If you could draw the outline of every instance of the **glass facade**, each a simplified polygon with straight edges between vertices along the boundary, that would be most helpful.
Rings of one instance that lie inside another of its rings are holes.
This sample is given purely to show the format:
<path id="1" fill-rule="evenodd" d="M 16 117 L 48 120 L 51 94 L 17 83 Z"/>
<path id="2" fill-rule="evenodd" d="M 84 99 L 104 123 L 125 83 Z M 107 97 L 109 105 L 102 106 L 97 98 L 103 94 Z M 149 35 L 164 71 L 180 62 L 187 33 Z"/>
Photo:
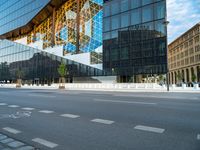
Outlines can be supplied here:
<path id="1" fill-rule="evenodd" d="M 162 74 L 166 73 L 167 64 L 166 47 L 166 33 L 164 23 L 166 12 L 166 0 L 109 0 L 104 2 L 103 12 L 104 11 L 103 23 L 103 67 L 105 71 L 112 72 L 115 74 L 125 76 L 130 76 L 142 74 Z"/>
<path id="2" fill-rule="evenodd" d="M 23 45 L 11 41 L 5 40 L 0 40 L 0 81 L 4 81 L 8 80 L 15 81 L 17 77 L 17 71 L 21 70 L 22 74 L 22 78 L 23 80 L 29 82 L 27 83 L 32 83 L 36 80 L 37 80 L 41 83 L 52 82 L 58 82 L 59 75 L 57 70 L 61 62 L 63 62 L 66 64 L 68 72 L 67 77 L 72 79 L 72 77 L 76 77 L 99 76 L 105 75 L 102 70 L 97 69 L 83 64 L 60 57 L 40 50 Z"/>
<path id="3" fill-rule="evenodd" d="M 55 36 L 54 34 L 55 40 L 55 45 L 63 45 L 63 54 L 65 55 L 69 53 L 76 54 L 77 52 L 77 44 L 79 41 L 79 53 L 94 52 L 102 47 L 102 38 L 103 4 L 103 0 L 80 0 L 78 4 L 76 0 L 67 0 L 55 13 Z M 51 15 L 43 22 L 38 26 L 34 26 L 35 30 L 28 34 L 28 43 L 33 43 L 40 40 L 44 42 L 44 48 L 52 46 L 52 27 L 53 29 L 52 21 L 53 19 Z M 79 29 L 79 33 L 77 33 L 78 27 Z M 78 10 L 78 5 L 80 7 Z M 101 53 L 102 55 L 102 48 Z M 77 20 L 78 17 L 78 22 Z M 78 40 L 77 38 L 78 35 Z"/>
<path id="4" fill-rule="evenodd" d="M 51 1 L 49 0 L 1 0 L 0 3 L 0 35 L 2 35 L 8 32 L 23 26 L 27 24 L 31 19 L 43 9 L 45 5 L 46 5 Z"/>

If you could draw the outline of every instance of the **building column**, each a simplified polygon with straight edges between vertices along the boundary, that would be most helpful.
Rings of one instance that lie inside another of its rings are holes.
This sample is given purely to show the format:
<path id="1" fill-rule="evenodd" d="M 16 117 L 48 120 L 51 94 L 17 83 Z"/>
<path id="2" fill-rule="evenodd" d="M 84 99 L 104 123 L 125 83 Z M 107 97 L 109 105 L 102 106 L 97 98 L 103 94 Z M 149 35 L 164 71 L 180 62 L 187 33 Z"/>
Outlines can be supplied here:
<path id="1" fill-rule="evenodd" d="M 167 73 L 169 74 L 169 86 L 171 83 L 171 72 Z"/>
<path id="2" fill-rule="evenodd" d="M 192 82 L 192 73 L 191 68 L 188 68 L 189 74 L 189 82 Z"/>
<path id="3" fill-rule="evenodd" d="M 175 84 L 175 72 L 173 72 L 173 84 Z"/>
<path id="4" fill-rule="evenodd" d="M 187 72 L 185 68 L 184 71 L 184 77 L 185 83 L 189 82 L 187 80 Z"/>
<path id="5" fill-rule="evenodd" d="M 194 74 L 196 77 L 195 82 L 197 82 L 198 75 L 197 72 L 197 67 L 195 66 L 194 68 L 193 66 Z"/>

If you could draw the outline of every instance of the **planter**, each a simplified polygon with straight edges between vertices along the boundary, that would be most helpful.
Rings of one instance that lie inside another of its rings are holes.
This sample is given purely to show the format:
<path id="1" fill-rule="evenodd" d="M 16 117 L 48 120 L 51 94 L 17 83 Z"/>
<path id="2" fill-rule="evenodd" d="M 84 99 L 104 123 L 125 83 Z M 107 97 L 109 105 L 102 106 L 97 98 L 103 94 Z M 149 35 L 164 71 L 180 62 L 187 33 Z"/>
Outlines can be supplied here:
<path id="1" fill-rule="evenodd" d="M 65 89 L 65 86 L 63 86 L 59 85 L 59 89 Z"/>
<path id="2" fill-rule="evenodd" d="M 21 79 L 17 79 L 16 88 L 21 88 L 21 87 L 22 83 L 21 85 L 22 81 Z"/>
<path id="3" fill-rule="evenodd" d="M 199 89 L 199 85 L 198 84 L 194 84 L 194 89 Z"/>
<path id="4" fill-rule="evenodd" d="M 65 78 L 64 77 L 60 77 L 59 80 L 59 89 L 65 89 Z"/>
<path id="5" fill-rule="evenodd" d="M 186 84 L 182 84 L 182 89 L 186 89 Z"/>

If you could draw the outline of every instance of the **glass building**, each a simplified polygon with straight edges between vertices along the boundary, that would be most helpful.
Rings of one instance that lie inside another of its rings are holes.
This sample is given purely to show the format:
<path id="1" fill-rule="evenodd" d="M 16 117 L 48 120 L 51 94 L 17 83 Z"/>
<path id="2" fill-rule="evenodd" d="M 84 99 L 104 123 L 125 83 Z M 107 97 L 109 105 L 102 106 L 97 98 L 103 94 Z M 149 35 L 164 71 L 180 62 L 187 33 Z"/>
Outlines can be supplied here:
<path id="1" fill-rule="evenodd" d="M 103 5 L 103 0 L 27 0 L 1 0 L 0 3 L 0 75 L 0 81 L 4 81 L 8 80 L 12 81 L 16 81 L 16 73 L 19 69 L 23 74 L 23 80 L 30 82 L 40 82 L 40 83 L 57 81 L 59 77 L 57 69 L 61 62 L 65 63 L 68 69 L 68 74 L 67 76 L 71 82 L 72 77 L 87 77 L 105 75 L 103 71 L 94 66 L 97 64 L 102 63 L 102 49 Z M 86 53 L 90 53 L 90 58 L 82 58 L 89 55 L 80 55 Z M 90 64 L 86 63 L 84 59 L 88 59 Z M 74 57 L 78 60 L 72 59 L 73 55 L 79 55 Z M 65 56 L 70 56 L 71 59 Z M 82 59 L 79 62 L 79 57 Z"/>
<path id="2" fill-rule="evenodd" d="M 136 81 L 139 76 L 159 74 L 165 74 L 167 69 L 166 42 L 166 29 L 163 23 L 164 23 L 166 14 L 166 0 L 104 0 L 104 4 L 103 11 L 104 11 L 103 22 L 103 68 L 107 71 L 111 72 L 119 76 L 121 82 Z"/>
<path id="3" fill-rule="evenodd" d="M 0 3 L 0 35 L 2 35 L 9 32 L 21 27 L 25 25 L 29 22 L 51 1 L 49 0 L 27 0 L 1 0 Z"/>
<path id="4" fill-rule="evenodd" d="M 97 76 L 101 76 L 105 75 L 102 70 L 97 69 L 86 65 L 82 64 L 51 54 L 50 53 L 33 48 L 17 43 L 7 40 L 0 40 L 0 81 L 16 81 L 17 77 L 17 72 L 21 72 L 22 79 L 23 79 L 25 83 L 29 84 L 33 84 L 38 83 L 45 84 L 54 82 L 58 82 L 59 79 L 59 75 L 57 70 L 62 61 L 67 67 L 67 74 L 66 78 L 68 79 L 68 82 L 72 82 L 73 78 L 76 77 L 84 77 Z"/>
<path id="5" fill-rule="evenodd" d="M 16 80 L 16 71 L 21 69 L 24 74 L 23 79 L 33 81 L 36 79 L 42 82 L 47 81 L 58 80 L 57 67 L 63 60 L 70 70 L 68 76 L 69 78 L 74 77 L 87 77 L 104 75 L 105 76 L 118 76 L 121 82 L 138 81 L 134 80 L 138 76 L 161 74 L 166 73 L 167 58 L 166 55 L 166 32 L 163 23 L 165 21 L 166 9 L 166 0 L 74 0 L 0 0 L 0 80 Z"/>

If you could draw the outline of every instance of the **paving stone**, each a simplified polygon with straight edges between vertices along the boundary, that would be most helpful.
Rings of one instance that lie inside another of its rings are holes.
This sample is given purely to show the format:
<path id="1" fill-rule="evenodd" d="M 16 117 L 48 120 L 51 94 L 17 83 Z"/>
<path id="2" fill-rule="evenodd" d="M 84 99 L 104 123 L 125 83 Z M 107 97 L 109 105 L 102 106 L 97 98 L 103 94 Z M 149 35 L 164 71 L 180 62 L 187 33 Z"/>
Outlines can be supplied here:
<path id="1" fill-rule="evenodd" d="M 5 139 L 0 141 L 0 142 L 4 144 L 9 143 L 14 141 L 15 140 L 11 138 L 7 138 Z"/>
<path id="2" fill-rule="evenodd" d="M 21 142 L 17 141 L 13 141 L 13 142 L 7 144 L 9 147 L 14 148 L 19 148 L 20 146 L 24 146 L 25 144 Z"/>
<path id="3" fill-rule="evenodd" d="M 0 135 L 0 140 L 6 139 L 8 137 L 4 135 Z"/>
<path id="4" fill-rule="evenodd" d="M 17 149 L 18 150 L 34 150 L 34 147 L 30 146 L 26 146 L 22 147 Z"/>

